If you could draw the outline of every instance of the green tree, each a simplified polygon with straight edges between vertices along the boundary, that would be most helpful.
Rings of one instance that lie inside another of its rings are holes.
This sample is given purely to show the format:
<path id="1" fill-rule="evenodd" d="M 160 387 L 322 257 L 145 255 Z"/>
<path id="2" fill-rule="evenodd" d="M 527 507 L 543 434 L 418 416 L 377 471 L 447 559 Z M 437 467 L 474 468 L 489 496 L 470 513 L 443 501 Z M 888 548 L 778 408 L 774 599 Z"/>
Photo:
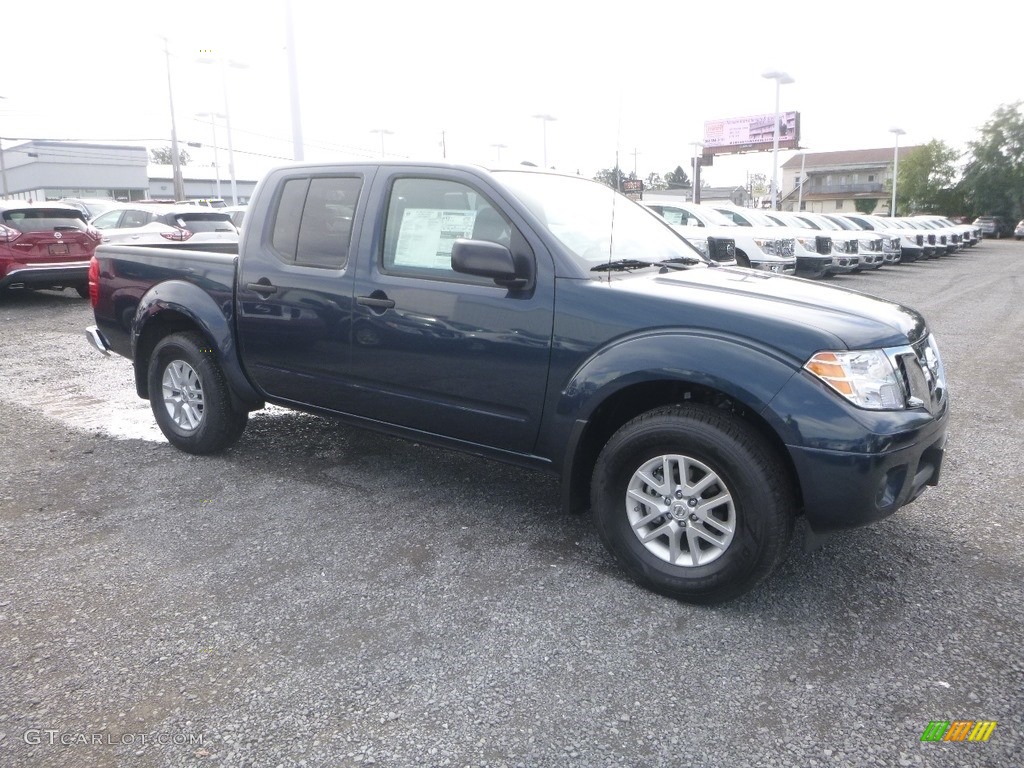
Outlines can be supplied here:
<path id="1" fill-rule="evenodd" d="M 617 166 L 609 169 L 602 169 L 597 172 L 593 178 L 595 180 L 608 185 L 614 189 L 621 190 L 621 182 L 627 178 L 621 169 Z"/>
<path id="2" fill-rule="evenodd" d="M 661 175 L 653 171 L 645 180 L 645 189 L 650 190 L 663 190 L 668 188 L 668 185 Z"/>
<path id="3" fill-rule="evenodd" d="M 859 198 L 854 201 L 856 211 L 863 214 L 872 214 L 875 210 L 878 204 L 879 200 L 878 198 Z"/>
<path id="4" fill-rule="evenodd" d="M 165 146 L 151 149 L 152 162 L 156 164 L 172 165 L 172 150 L 170 146 Z M 190 155 L 184 149 L 179 149 L 179 164 L 183 166 L 187 165 L 191 159 Z"/>
<path id="5" fill-rule="evenodd" d="M 769 185 L 769 181 L 766 175 L 762 173 L 756 173 L 750 175 L 748 179 L 749 191 L 752 198 L 763 197 L 767 196 L 770 190 Z"/>
<path id="6" fill-rule="evenodd" d="M 980 130 L 979 139 L 969 143 L 968 156 L 960 191 L 968 212 L 972 215 L 994 214 L 1016 222 L 1024 209 L 1024 114 L 1022 110 L 1024 102 L 1019 101 L 998 107 L 992 117 Z"/>
<path id="7" fill-rule="evenodd" d="M 956 212 L 947 207 L 950 201 L 950 192 L 954 188 L 957 175 L 956 164 L 959 158 L 958 153 L 943 142 L 934 140 L 915 148 L 900 160 L 898 169 L 896 213 L 927 213 L 949 215 Z"/>
<path id="8" fill-rule="evenodd" d="M 681 165 L 677 165 L 675 169 L 664 174 L 664 180 L 667 185 L 667 188 L 672 189 L 690 188 L 692 185 L 690 180 L 686 171 Z"/>

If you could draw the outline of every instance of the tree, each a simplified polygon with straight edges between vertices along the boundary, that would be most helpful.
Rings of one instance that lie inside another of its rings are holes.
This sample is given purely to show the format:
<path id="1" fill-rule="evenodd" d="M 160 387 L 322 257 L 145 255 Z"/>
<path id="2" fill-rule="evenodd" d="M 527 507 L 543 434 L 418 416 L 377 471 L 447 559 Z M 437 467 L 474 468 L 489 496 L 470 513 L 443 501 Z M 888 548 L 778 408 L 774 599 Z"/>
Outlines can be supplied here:
<path id="1" fill-rule="evenodd" d="M 593 178 L 595 180 L 606 184 L 614 189 L 621 190 L 621 184 L 627 177 L 618 166 L 608 169 L 603 169 L 598 171 Z"/>
<path id="2" fill-rule="evenodd" d="M 969 143 L 968 158 L 959 191 L 971 215 L 989 214 L 1002 216 L 1009 220 L 1018 220 L 1024 208 L 1024 125 L 1023 102 L 1017 102 L 997 108 L 993 116 L 980 130 L 980 139 Z"/>
<path id="3" fill-rule="evenodd" d="M 872 214 L 875 210 L 878 204 L 879 200 L 878 198 L 859 198 L 854 200 L 856 211 L 863 214 Z"/>
<path id="4" fill-rule="evenodd" d="M 769 183 L 766 175 L 762 173 L 750 174 L 748 183 L 750 188 L 749 191 L 752 198 L 763 197 L 769 195 Z"/>
<path id="5" fill-rule="evenodd" d="M 661 190 L 668 189 L 668 185 L 661 175 L 653 171 L 645 180 L 645 190 Z"/>
<path id="6" fill-rule="evenodd" d="M 664 180 L 669 189 L 675 189 L 690 188 L 692 185 L 687 173 L 681 165 L 677 165 L 675 169 L 664 174 Z"/>
<path id="7" fill-rule="evenodd" d="M 943 142 L 934 139 L 928 143 L 915 148 L 900 160 L 898 169 L 896 213 L 930 213 L 948 215 L 955 212 L 948 207 L 950 192 L 954 187 L 957 174 L 956 163 L 959 158 L 958 153 Z"/>
<path id="8" fill-rule="evenodd" d="M 170 146 L 165 146 L 151 149 L 152 162 L 156 164 L 172 165 L 172 150 Z M 191 158 L 185 150 L 179 148 L 179 164 L 185 166 L 190 162 Z"/>

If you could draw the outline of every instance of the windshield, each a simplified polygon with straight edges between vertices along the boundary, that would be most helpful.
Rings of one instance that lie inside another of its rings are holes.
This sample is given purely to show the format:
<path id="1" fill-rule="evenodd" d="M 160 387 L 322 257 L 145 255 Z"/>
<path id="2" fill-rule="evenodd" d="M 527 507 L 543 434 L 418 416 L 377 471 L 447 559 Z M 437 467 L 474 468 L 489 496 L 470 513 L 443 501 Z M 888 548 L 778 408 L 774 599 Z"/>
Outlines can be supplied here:
<path id="1" fill-rule="evenodd" d="M 753 209 L 743 209 L 742 212 L 738 212 L 733 216 L 741 216 L 749 221 L 751 225 L 777 227 L 782 226 L 776 221 L 772 219 L 767 215 Z M 714 209 L 729 217 L 731 213 L 730 209 Z M 736 223 L 740 223 L 737 219 Z"/>
<path id="2" fill-rule="evenodd" d="M 517 197 L 548 229 L 587 270 L 599 264 L 624 260 L 658 262 L 676 259 L 706 261 L 698 252 L 668 226 L 654 213 L 602 184 L 581 178 L 523 171 L 496 171 L 496 175 L 515 193 Z"/>

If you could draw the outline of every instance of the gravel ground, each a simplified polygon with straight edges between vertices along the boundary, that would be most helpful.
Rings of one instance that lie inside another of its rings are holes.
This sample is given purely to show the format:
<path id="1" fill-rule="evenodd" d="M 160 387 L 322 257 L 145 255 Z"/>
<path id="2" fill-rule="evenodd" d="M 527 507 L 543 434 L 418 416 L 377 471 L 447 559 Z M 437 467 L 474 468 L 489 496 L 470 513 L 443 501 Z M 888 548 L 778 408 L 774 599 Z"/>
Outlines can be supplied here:
<path id="1" fill-rule="evenodd" d="M 0 482 L 0 766 L 669 766 L 1019 766 L 1024 764 L 1024 512 L 1023 243 L 989 241 L 962 255 L 830 281 L 898 300 L 924 311 L 940 342 L 955 399 L 942 483 L 891 519 L 840 535 L 812 554 L 793 547 L 787 562 L 755 592 L 722 607 L 704 608 L 677 603 L 633 586 L 604 552 L 586 517 L 565 517 L 556 509 L 557 483 L 546 476 L 341 426 L 321 418 L 275 410 L 255 415 L 240 443 L 223 456 L 197 459 L 170 448 L 154 429 L 147 404 L 135 398 L 128 361 L 98 356 L 81 333 L 92 312 L 72 291 L 0 298 L 0 449 L 6 467 Z M 988 743 L 921 743 L 930 720 L 996 720 Z"/>

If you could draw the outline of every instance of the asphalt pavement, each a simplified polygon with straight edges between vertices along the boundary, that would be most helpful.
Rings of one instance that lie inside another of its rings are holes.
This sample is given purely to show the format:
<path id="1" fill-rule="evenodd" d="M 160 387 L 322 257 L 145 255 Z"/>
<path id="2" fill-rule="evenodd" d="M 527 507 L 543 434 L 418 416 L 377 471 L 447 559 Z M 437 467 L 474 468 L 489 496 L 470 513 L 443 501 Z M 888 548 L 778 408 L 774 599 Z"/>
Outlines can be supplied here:
<path id="1" fill-rule="evenodd" d="M 941 484 L 888 520 L 837 536 L 813 554 L 794 545 L 784 566 L 753 592 L 722 607 L 692 607 L 640 589 L 623 575 L 602 548 L 588 518 L 560 513 L 557 482 L 548 476 L 346 427 L 327 419 L 274 409 L 254 415 L 239 445 L 219 457 L 191 457 L 171 448 L 156 431 L 147 404 L 134 396 L 130 363 L 89 349 L 83 333 L 92 311 L 72 290 L 0 297 L 0 766 L 646 766 L 1022 766 L 1024 755 L 1024 242 L 1000 240 L 949 258 L 831 279 L 827 282 L 893 299 L 923 311 L 938 339 L 950 382 L 952 414 Z M 995 721 L 986 742 L 921 741 L 931 721 Z"/>

